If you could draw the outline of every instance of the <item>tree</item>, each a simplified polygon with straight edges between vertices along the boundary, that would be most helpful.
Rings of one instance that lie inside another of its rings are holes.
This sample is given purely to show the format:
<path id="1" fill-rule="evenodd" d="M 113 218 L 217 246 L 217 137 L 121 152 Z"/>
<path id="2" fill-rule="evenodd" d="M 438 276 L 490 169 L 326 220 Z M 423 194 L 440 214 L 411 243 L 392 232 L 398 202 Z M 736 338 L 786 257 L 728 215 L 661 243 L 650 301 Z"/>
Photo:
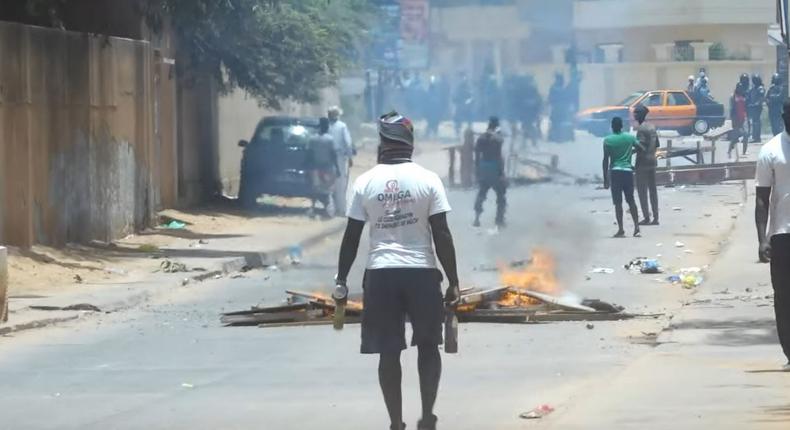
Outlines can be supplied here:
<path id="1" fill-rule="evenodd" d="M 185 76 L 210 75 L 226 91 L 238 86 L 254 96 L 264 105 L 277 108 L 281 100 L 291 99 L 303 102 L 318 102 L 321 89 L 335 83 L 341 69 L 355 60 L 374 10 L 367 0 L 123 0 L 137 2 L 141 16 L 155 32 L 172 31 L 176 38 L 179 55 L 179 73 Z M 69 12 L 86 5 L 86 0 L 1 0 L 0 10 L 7 8 L 22 22 L 72 29 L 68 18 Z M 87 0 L 106 8 L 105 0 Z"/>
<path id="2" fill-rule="evenodd" d="M 364 35 L 366 18 L 369 8 L 365 0 L 141 0 L 145 16 L 153 29 L 162 30 L 167 22 L 177 38 L 179 48 L 189 63 L 187 73 L 202 72 L 208 73 L 225 89 L 240 87 L 254 96 L 264 105 L 277 108 L 281 100 L 292 99 L 303 102 L 318 102 L 320 89 L 335 83 L 341 68 L 354 59 L 359 40 Z"/>

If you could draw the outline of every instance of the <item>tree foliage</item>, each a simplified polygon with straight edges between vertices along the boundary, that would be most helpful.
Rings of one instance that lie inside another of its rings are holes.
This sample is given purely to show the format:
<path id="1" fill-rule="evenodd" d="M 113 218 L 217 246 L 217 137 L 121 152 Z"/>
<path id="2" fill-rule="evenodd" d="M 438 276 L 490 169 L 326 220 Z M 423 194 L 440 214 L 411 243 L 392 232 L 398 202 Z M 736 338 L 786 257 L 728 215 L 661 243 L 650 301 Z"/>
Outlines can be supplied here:
<path id="1" fill-rule="evenodd" d="M 144 13 L 154 29 L 167 28 L 166 22 L 177 37 L 178 48 L 187 60 L 190 72 L 199 71 L 210 73 L 225 89 L 240 87 L 254 96 L 264 105 L 278 108 L 280 100 L 289 99 L 306 102 L 314 102 L 318 100 L 321 89 L 335 82 L 339 71 L 355 57 L 356 47 L 365 29 L 366 16 L 368 9 L 366 0 L 141 0 Z"/>

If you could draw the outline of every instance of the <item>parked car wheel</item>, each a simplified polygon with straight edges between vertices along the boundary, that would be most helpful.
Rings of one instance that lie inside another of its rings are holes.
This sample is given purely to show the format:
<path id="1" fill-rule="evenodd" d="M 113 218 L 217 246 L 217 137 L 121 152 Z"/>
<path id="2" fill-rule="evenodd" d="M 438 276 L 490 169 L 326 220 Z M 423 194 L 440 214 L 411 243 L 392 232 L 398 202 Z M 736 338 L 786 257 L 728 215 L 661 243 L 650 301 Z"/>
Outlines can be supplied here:
<path id="1" fill-rule="evenodd" d="M 694 122 L 693 129 L 694 133 L 698 135 L 703 135 L 707 133 L 710 129 L 710 126 L 707 120 L 703 119 L 698 119 Z"/>

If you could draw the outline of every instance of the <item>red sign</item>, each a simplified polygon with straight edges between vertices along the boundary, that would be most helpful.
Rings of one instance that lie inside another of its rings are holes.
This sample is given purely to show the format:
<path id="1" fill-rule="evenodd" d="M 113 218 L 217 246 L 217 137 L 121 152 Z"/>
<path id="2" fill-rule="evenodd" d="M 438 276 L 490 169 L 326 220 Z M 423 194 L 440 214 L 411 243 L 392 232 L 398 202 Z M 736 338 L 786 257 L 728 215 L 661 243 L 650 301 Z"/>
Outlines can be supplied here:
<path id="1" fill-rule="evenodd" d="M 407 43 L 427 43 L 429 35 L 429 12 L 430 14 L 429 0 L 400 0 L 401 10 L 401 15 L 400 30 L 402 40 Z"/>

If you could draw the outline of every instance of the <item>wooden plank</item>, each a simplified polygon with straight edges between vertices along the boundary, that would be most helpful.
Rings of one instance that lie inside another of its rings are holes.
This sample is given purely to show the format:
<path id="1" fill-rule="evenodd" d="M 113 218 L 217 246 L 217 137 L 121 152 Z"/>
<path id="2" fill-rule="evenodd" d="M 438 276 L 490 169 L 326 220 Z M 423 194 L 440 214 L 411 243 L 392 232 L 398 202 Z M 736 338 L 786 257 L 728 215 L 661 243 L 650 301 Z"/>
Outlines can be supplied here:
<path id="1" fill-rule="evenodd" d="M 591 312 L 595 312 L 595 309 L 575 303 L 561 297 L 552 296 L 547 294 L 529 290 L 521 289 L 518 291 L 527 296 L 556 307 L 574 311 Z"/>
<path id="2" fill-rule="evenodd" d="M 327 316 L 323 310 L 299 310 L 297 311 L 271 313 L 263 313 L 248 315 L 225 316 L 221 320 L 222 324 L 233 326 L 254 326 L 262 324 L 271 323 L 300 322 L 308 321 Z"/>
<path id="3" fill-rule="evenodd" d="M 249 310 L 237 311 L 223 313 L 223 316 L 230 316 L 249 315 L 263 313 L 272 313 L 293 311 L 300 310 L 304 310 L 309 307 L 310 303 L 299 303 L 295 304 L 278 306 L 266 307 L 253 307 Z"/>
<path id="4" fill-rule="evenodd" d="M 507 290 L 511 287 L 506 286 L 502 287 L 497 287 L 484 290 L 476 291 L 465 294 L 462 295 L 460 300 L 461 304 L 471 304 L 480 303 L 486 301 L 495 301 L 499 300 L 506 290 Z"/>
<path id="5" fill-rule="evenodd" d="M 321 326 L 331 325 L 334 323 L 330 317 L 326 319 L 320 319 L 309 321 L 295 322 L 273 323 L 260 324 L 258 327 L 263 328 L 291 327 Z M 345 321 L 345 325 L 352 324 L 356 324 L 361 322 L 361 318 L 349 318 L 347 317 Z"/>
<path id="6" fill-rule="evenodd" d="M 308 293 L 299 291 L 291 290 L 286 290 L 286 293 L 292 296 L 304 298 L 315 302 L 324 303 L 328 305 L 334 306 L 332 298 L 328 295 L 324 295 L 313 293 Z M 361 312 L 363 308 L 363 304 L 359 302 L 353 301 L 348 301 L 345 309 L 350 310 Z"/>

